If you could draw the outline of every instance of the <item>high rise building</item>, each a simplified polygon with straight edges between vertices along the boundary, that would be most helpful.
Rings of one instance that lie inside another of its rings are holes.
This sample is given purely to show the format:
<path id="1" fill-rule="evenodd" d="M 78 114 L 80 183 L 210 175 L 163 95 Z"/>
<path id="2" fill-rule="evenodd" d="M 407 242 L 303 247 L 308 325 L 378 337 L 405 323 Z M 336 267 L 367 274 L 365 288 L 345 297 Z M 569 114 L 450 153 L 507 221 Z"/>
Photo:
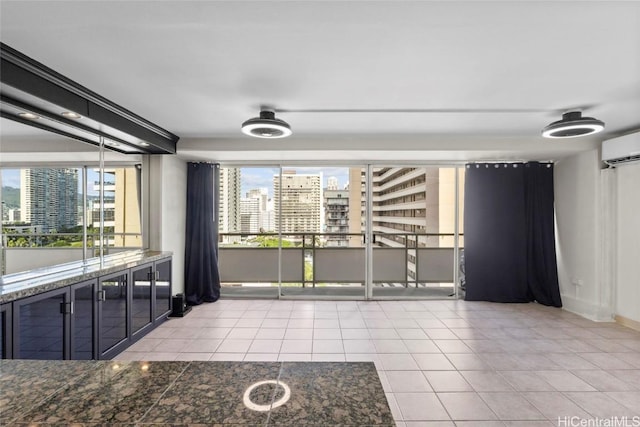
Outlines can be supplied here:
<path id="1" fill-rule="evenodd" d="M 240 207 L 241 193 L 241 168 L 220 168 L 219 195 L 219 233 L 236 233 L 241 231 L 241 211 Z"/>
<path id="2" fill-rule="evenodd" d="M 455 176 L 457 169 L 433 167 L 419 168 L 403 167 L 393 168 L 380 167 L 372 169 L 372 224 L 376 247 L 409 247 L 407 264 L 408 272 L 408 280 L 416 280 L 415 247 L 453 247 L 455 226 Z M 365 171 L 360 168 L 351 168 L 350 173 L 349 202 L 349 221 L 351 233 L 365 230 L 366 212 Z M 353 237 L 350 241 L 350 246 L 359 246 Z M 462 177 L 459 181 L 460 194 L 463 194 Z"/>
<path id="3" fill-rule="evenodd" d="M 325 233 L 345 233 L 343 234 L 333 235 L 329 234 L 325 236 L 327 247 L 334 247 L 349 246 L 349 191 L 333 189 L 325 189 L 324 194 L 325 224 Z"/>
<path id="4" fill-rule="evenodd" d="M 273 175 L 275 213 L 280 213 L 280 220 L 276 222 L 276 230 L 285 233 L 303 233 L 320 232 L 322 223 L 322 173 L 316 174 L 298 174 L 294 171 L 284 170 L 280 182 L 279 175 Z"/>
<path id="5" fill-rule="evenodd" d="M 268 195 L 268 188 L 258 188 L 249 190 L 246 194 L 246 198 L 258 200 L 258 232 L 273 232 L 275 229 L 275 218 L 273 210 L 273 204 Z"/>
<path id="6" fill-rule="evenodd" d="M 100 225 L 100 211 L 103 210 L 104 220 L 104 226 L 107 230 L 106 245 L 116 247 L 126 247 L 133 248 L 142 247 L 141 222 L 141 210 L 139 169 L 135 167 L 125 167 L 121 168 L 105 168 L 103 178 L 103 187 L 98 179 L 94 184 L 93 191 L 98 192 L 103 188 L 103 207 L 99 199 L 91 201 L 90 211 L 92 220 L 90 224 L 97 229 Z"/>
<path id="7" fill-rule="evenodd" d="M 332 176 L 327 179 L 327 190 L 338 190 L 338 180 L 336 177 Z"/>
<path id="8" fill-rule="evenodd" d="M 78 216 L 77 212 L 78 200 L 78 170 L 71 168 L 32 168 L 30 169 L 21 169 L 20 175 L 21 181 L 21 206 L 20 213 L 22 222 L 29 223 L 33 226 L 41 227 L 42 232 L 48 233 L 78 226 Z"/>
<path id="9" fill-rule="evenodd" d="M 241 198 L 240 203 L 241 220 L 240 225 L 240 232 L 245 233 L 258 233 L 260 228 L 260 198 Z"/>

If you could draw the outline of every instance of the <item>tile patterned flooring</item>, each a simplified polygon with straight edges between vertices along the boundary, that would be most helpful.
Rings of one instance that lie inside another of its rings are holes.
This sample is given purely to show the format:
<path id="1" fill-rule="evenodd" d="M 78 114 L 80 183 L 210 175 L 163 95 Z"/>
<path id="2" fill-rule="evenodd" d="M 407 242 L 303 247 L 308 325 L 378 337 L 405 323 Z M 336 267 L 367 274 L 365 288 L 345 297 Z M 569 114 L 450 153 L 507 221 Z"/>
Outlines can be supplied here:
<path id="1" fill-rule="evenodd" d="M 122 360 L 303 361 L 374 361 L 397 426 L 569 426 L 569 417 L 604 422 L 614 418 L 640 422 L 640 333 L 613 323 L 596 323 L 563 310 L 533 304 L 503 304 L 456 301 L 317 301 L 221 300 L 215 303 L 197 306 L 184 318 L 170 319 L 117 357 Z"/>

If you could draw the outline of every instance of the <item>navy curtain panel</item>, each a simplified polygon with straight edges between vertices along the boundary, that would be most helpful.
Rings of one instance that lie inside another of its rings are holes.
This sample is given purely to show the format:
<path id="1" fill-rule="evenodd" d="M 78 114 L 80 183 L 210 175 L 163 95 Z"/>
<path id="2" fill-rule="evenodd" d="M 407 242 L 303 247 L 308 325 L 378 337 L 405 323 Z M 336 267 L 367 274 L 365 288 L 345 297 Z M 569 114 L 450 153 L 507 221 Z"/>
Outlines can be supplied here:
<path id="1" fill-rule="evenodd" d="M 545 305 L 561 307 L 556 260 L 554 226 L 554 208 L 553 165 L 532 162 L 523 164 L 467 164 L 465 180 L 464 235 L 464 249 L 466 280 L 465 301 L 526 302 L 536 301 Z"/>
<path id="2" fill-rule="evenodd" d="M 207 163 L 188 163 L 187 192 L 186 235 L 185 258 L 185 297 L 187 304 L 192 305 L 216 301 L 220 295 L 220 282 L 217 258 L 217 221 L 215 221 L 215 213 L 216 207 L 214 203 L 215 197 L 214 187 L 215 165 Z"/>

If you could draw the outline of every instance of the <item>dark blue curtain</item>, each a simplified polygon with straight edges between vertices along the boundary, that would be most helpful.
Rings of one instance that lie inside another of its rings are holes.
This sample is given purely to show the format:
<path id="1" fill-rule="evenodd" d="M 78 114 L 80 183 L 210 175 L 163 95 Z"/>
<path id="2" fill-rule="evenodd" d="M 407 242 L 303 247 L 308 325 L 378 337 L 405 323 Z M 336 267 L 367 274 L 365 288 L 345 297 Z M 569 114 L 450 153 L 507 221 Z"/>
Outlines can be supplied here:
<path id="1" fill-rule="evenodd" d="M 217 222 L 215 218 L 215 200 L 214 181 L 216 165 L 205 163 L 188 163 L 187 190 L 186 237 L 185 258 L 185 297 L 187 304 L 192 305 L 216 301 L 220 295 L 220 282 L 217 258 Z"/>
<path id="2" fill-rule="evenodd" d="M 523 164 L 477 164 L 467 165 L 465 180 L 464 234 L 465 240 L 466 300 L 473 300 L 500 302 L 525 302 L 536 301 L 542 304 L 560 307 L 561 303 L 557 273 L 554 227 L 553 165 L 532 162 Z"/>

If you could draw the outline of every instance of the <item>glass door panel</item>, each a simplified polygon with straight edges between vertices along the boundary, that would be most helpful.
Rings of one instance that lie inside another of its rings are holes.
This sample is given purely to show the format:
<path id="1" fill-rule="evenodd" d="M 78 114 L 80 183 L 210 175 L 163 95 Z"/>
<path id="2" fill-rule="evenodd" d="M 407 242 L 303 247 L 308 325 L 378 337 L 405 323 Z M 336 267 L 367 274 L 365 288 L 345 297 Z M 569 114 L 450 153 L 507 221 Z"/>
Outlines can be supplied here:
<path id="1" fill-rule="evenodd" d="M 372 297 L 377 298 L 446 298 L 455 294 L 456 224 L 456 178 L 458 167 L 371 167 L 371 217 L 370 222 L 372 237 Z"/>
<path id="2" fill-rule="evenodd" d="M 274 201 L 276 216 L 276 230 L 281 241 L 281 296 L 295 298 L 346 298 L 363 299 L 365 295 L 366 258 L 362 221 L 364 167 L 340 167 L 324 166 L 316 167 L 282 166 L 282 176 L 274 182 Z"/>
<path id="3" fill-rule="evenodd" d="M 73 286 L 71 290 L 74 307 L 71 322 L 71 359 L 76 360 L 91 360 L 96 358 L 94 352 L 95 323 L 94 308 L 96 281 L 86 283 Z"/>
<path id="4" fill-rule="evenodd" d="M 274 205 L 274 182 L 279 179 L 280 167 L 221 167 L 219 171 L 219 197 L 218 224 L 219 228 L 218 257 L 219 270 L 221 278 L 221 293 L 222 297 L 277 298 L 279 279 L 278 267 L 279 251 L 279 241 L 276 229 L 276 217 Z M 296 262 L 287 267 L 295 270 Z"/>
<path id="5" fill-rule="evenodd" d="M 154 316 L 156 320 L 171 310 L 171 288 L 172 266 L 172 262 L 170 258 L 169 260 L 156 263 L 155 299 L 155 312 Z"/>
<path id="6" fill-rule="evenodd" d="M 132 297 L 131 304 L 131 311 L 132 333 L 134 334 L 152 322 L 152 277 L 153 267 L 150 265 L 142 268 L 132 269 L 132 282 L 131 293 Z"/>
<path id="7" fill-rule="evenodd" d="M 124 273 L 111 277 L 100 279 L 100 291 L 101 295 L 100 300 L 100 333 L 99 337 L 100 341 L 99 347 L 101 356 L 109 350 L 128 337 L 128 332 L 127 323 L 128 313 L 127 282 L 128 274 Z"/>

